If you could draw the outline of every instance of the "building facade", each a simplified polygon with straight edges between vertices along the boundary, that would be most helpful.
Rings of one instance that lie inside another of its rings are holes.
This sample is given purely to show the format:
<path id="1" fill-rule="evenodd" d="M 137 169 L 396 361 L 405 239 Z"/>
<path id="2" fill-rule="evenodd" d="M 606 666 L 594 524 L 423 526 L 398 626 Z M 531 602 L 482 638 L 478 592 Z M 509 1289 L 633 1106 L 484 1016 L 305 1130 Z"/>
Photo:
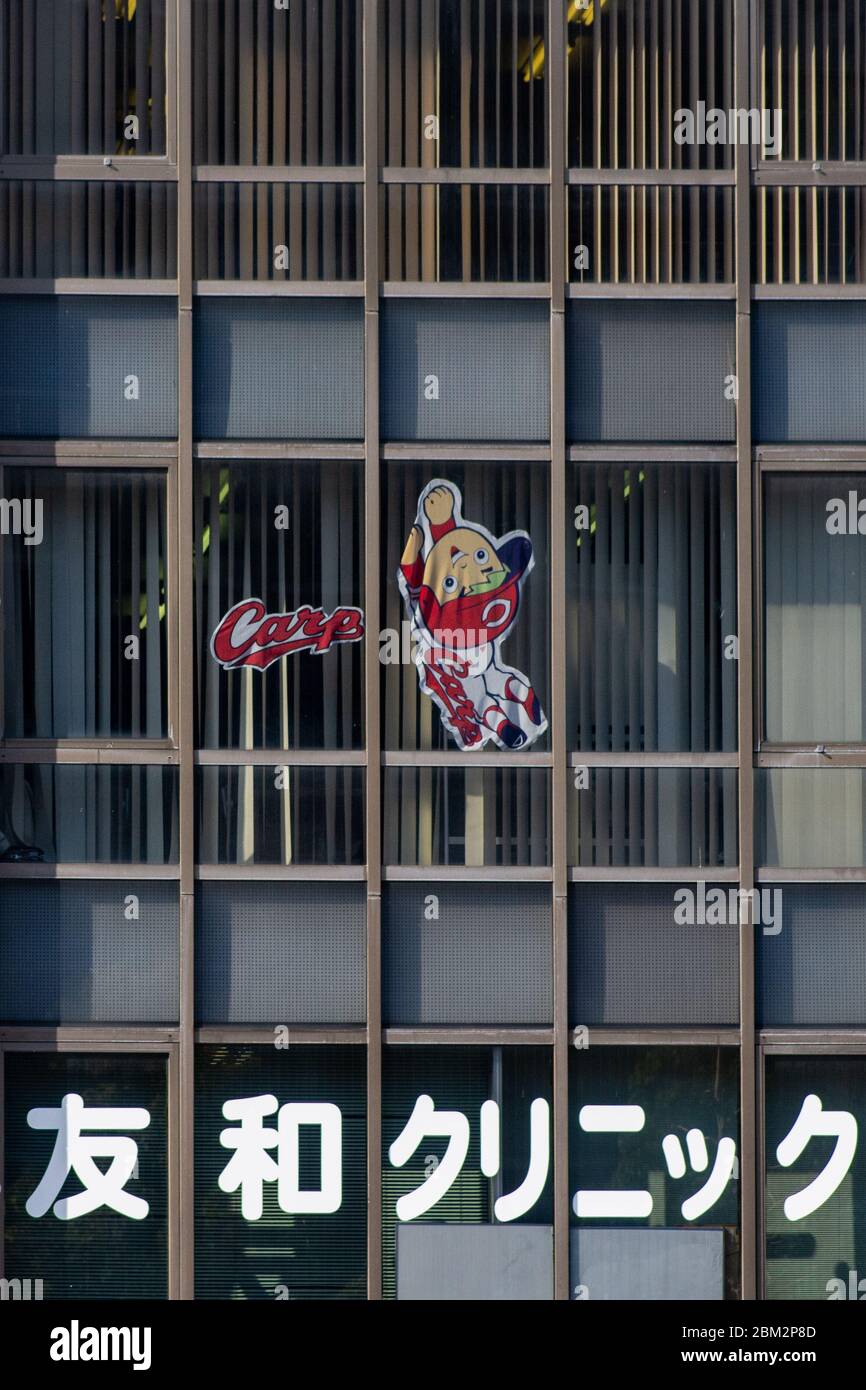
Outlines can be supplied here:
<path id="1" fill-rule="evenodd" d="M 0 989 L 2 1277 L 55 1298 L 844 1298 L 866 1274 L 866 843 L 866 2 L 809 0 L 0 0 Z"/>

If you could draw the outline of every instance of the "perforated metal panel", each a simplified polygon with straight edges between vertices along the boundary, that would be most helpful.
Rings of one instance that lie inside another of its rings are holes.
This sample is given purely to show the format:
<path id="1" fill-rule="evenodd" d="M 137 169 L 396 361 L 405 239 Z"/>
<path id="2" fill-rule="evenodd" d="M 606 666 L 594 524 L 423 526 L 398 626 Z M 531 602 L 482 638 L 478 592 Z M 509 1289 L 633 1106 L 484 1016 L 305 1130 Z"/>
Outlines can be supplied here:
<path id="1" fill-rule="evenodd" d="M 866 393 L 863 386 L 866 369 L 866 323 L 861 302 L 754 303 L 752 312 L 753 438 L 760 442 L 837 442 L 860 441 L 866 437 Z"/>
<path id="2" fill-rule="evenodd" d="M 735 435 L 735 402 L 725 398 L 725 378 L 735 371 L 735 306 L 724 302 L 578 301 L 569 303 L 567 317 L 567 428 L 569 440 L 581 441 L 733 442 Z"/>
<path id="3" fill-rule="evenodd" d="M 354 1024 L 364 1023 L 366 986 L 365 945 L 366 922 L 364 889 L 361 883 L 202 882 L 197 897 L 196 967 L 197 1017 L 201 1023 Z"/>
<path id="4" fill-rule="evenodd" d="M 56 298 L 45 296 L 0 298 L 0 437 L 50 437 L 167 438 L 177 434 L 177 313 L 175 301 L 150 296 L 137 298 L 75 295 Z"/>
<path id="5" fill-rule="evenodd" d="M 549 890 L 540 884 L 433 883 L 413 885 L 387 884 L 382 899 L 383 962 L 383 1013 L 386 1024 L 395 1025 L 543 1025 L 552 1023 L 551 920 Z"/>
<path id="6" fill-rule="evenodd" d="M 569 1015 L 572 1024 L 650 1025 L 734 1025 L 738 1020 L 738 931 L 736 925 L 680 924 L 673 918 L 677 904 L 673 894 L 684 885 L 695 891 L 695 885 L 659 884 L 609 885 L 573 884 L 569 894 Z"/>
<path id="7" fill-rule="evenodd" d="M 79 882 L 9 881 L 0 882 L 0 1021 L 10 1024 L 144 1023 L 177 1023 L 179 1016 L 178 983 L 178 896 L 176 883 L 120 880 Z"/>
<path id="8" fill-rule="evenodd" d="M 383 303 L 381 315 L 381 432 L 384 440 L 540 441 L 549 436 L 549 315 L 546 303 L 527 301 L 392 300 Z M 439 398 L 426 398 L 436 390 Z"/>
<path id="9" fill-rule="evenodd" d="M 203 298 L 197 302 L 195 316 L 195 431 L 202 439 L 361 439 L 364 428 L 363 309 L 361 300 Z"/>
<path id="10" fill-rule="evenodd" d="M 758 1021 L 763 1026 L 866 1026 L 866 884 L 808 884 L 762 885 L 771 914 L 776 918 L 769 931 L 756 927 Z"/>

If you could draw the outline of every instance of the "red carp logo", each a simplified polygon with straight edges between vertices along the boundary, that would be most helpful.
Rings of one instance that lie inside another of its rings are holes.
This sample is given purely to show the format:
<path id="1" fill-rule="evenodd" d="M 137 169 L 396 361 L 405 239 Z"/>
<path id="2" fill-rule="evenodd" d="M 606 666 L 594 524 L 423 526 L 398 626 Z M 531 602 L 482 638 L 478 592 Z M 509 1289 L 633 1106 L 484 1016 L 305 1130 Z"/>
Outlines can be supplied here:
<path id="1" fill-rule="evenodd" d="M 363 610 L 353 607 L 339 607 L 330 614 L 305 606 L 286 614 L 269 614 L 262 600 L 252 598 L 239 601 L 222 619 L 211 637 L 211 654 L 225 670 L 247 667 L 263 671 L 285 656 L 307 651 L 319 656 L 329 651 L 335 644 L 360 641 L 365 635 Z"/>

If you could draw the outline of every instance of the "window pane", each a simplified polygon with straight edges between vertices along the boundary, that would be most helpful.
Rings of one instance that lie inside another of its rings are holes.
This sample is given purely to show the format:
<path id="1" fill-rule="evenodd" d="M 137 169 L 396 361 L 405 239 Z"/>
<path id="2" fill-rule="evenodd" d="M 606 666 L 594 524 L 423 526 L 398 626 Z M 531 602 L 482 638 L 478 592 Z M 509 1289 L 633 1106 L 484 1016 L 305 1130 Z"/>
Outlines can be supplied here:
<path id="1" fill-rule="evenodd" d="M 549 1026 L 552 1022 L 552 923 L 549 885 L 522 883 L 460 883 L 431 880 L 421 884 L 386 883 L 382 896 L 383 1015 L 386 1026 Z"/>
<path id="2" fill-rule="evenodd" d="M 861 742 L 866 732 L 864 712 L 864 679 L 866 675 L 866 643 L 864 639 L 864 584 L 866 577 L 862 537 L 858 532 L 858 496 L 866 495 L 866 474 L 769 475 L 764 478 L 764 609 L 765 737 L 772 743 Z"/>
<path id="3" fill-rule="evenodd" d="M 176 1024 L 179 1020 L 178 965 L 178 883 L 120 879 L 59 882 L 9 879 L 0 881 L 0 1016 L 4 1023 L 21 1025 L 134 1024 Z"/>
<path id="4" fill-rule="evenodd" d="M 286 1025 L 363 1024 L 366 1016 L 366 893 L 362 883 L 226 882 L 200 882 L 196 896 L 196 1011 L 199 1024 L 256 1024 L 273 1026 L 277 1018 Z"/>
<path id="5" fill-rule="evenodd" d="M 198 555 L 195 590 L 198 662 L 198 743 L 205 748 L 360 748 L 363 740 L 363 642 L 356 635 L 364 626 L 362 464 L 346 462 L 209 462 L 197 464 L 195 530 Z M 244 600 L 258 600 L 262 618 L 240 631 L 227 631 L 225 619 Z M 285 617 L 286 642 L 270 641 L 266 618 Z M 302 619 L 308 610 L 313 616 L 307 627 L 318 632 L 331 619 L 332 631 L 319 640 L 307 639 Z M 254 657 L 272 661 L 266 669 L 230 663 Z M 262 643 L 245 641 L 255 630 Z"/>
<path id="6" fill-rule="evenodd" d="M 736 769 L 640 768 L 602 768 L 572 767 L 569 799 L 569 862 L 580 866 L 679 867 L 732 867 L 738 862 Z"/>
<path id="7" fill-rule="evenodd" d="M 387 768 L 384 773 L 383 802 L 383 853 L 386 864 L 485 865 L 544 865 L 549 863 L 549 773 L 544 769 Z"/>
<path id="8" fill-rule="evenodd" d="M 27 279 L 70 277 L 76 278 L 173 279 L 177 273 L 177 186 L 168 182 L 55 182 L 4 179 L 0 181 L 0 278 Z"/>
<path id="9" fill-rule="evenodd" d="M 357 767 L 202 767 L 197 769 L 198 811 L 197 861 L 207 864 L 279 864 L 360 864 L 364 862 L 364 770 Z"/>
<path id="10" fill-rule="evenodd" d="M 166 0 L 46 0 L 22 4 L 15 0 L 0 0 L 0 32 L 4 54 L 4 79 L 0 84 L 0 156 L 101 155 L 157 155 L 166 153 Z"/>
<path id="11" fill-rule="evenodd" d="M 570 747 L 606 751 L 730 751 L 736 747 L 736 665 L 729 640 L 736 635 L 735 474 L 732 466 L 691 464 L 626 466 L 581 464 L 572 466 L 570 508 L 574 521 L 566 572 L 568 604 L 568 710 Z"/>
<path id="12" fill-rule="evenodd" d="M 292 1046 L 284 1048 L 269 1046 L 201 1046 L 196 1049 L 195 1118 L 195 1181 L 196 1297 L 206 1299 L 363 1299 L 366 1295 L 366 1119 L 365 1048 Z M 273 1156 L 281 1166 L 280 1181 L 239 1181 L 233 1154 L 221 1140 L 227 1131 L 239 1130 L 240 1118 L 229 1119 L 223 1108 L 233 1103 L 238 1116 L 248 1107 L 253 1114 L 262 1114 L 261 1098 L 274 1099 L 272 1114 L 264 1115 L 263 1128 L 275 1131 L 304 1106 L 307 1114 L 294 1131 L 297 1157 L 293 1176 L 287 1136 Z M 320 1126 L 309 1112 L 313 1106 L 328 1110 Z M 323 1193 L 316 1210 L 314 1194 Z"/>
<path id="13" fill-rule="evenodd" d="M 380 25 L 383 62 L 380 108 L 381 160 L 387 166 L 426 167 L 544 167 L 547 163 L 547 83 L 545 79 L 546 0 L 508 0 L 494 4 L 480 0 L 388 0 L 382 0 Z"/>
<path id="14" fill-rule="evenodd" d="M 6 1052 L 5 1057 L 5 1273 L 8 1278 L 42 1279 L 44 1299 L 163 1299 L 167 1297 L 168 1118 L 165 1057 Z M 80 1215 L 71 1204 L 62 1219 L 57 1209 L 89 1191 L 78 1175 L 69 1171 L 59 1191 L 40 1189 L 59 1138 L 58 1123 L 35 1130 L 28 1119 L 34 1110 L 58 1112 L 65 1097 L 81 1097 L 85 1110 L 115 1111 L 112 1129 L 103 1128 L 75 1142 L 72 1129 L 63 1165 L 69 1170 L 84 1141 L 104 1167 L 121 1139 L 134 1146 L 136 1166 L 128 1180 L 120 1186 L 119 1210 L 105 1204 Z M 25 1206 L 35 1200 L 38 1210 L 32 1215 Z"/>
<path id="15" fill-rule="evenodd" d="M 361 74 L 362 0 L 294 0 L 278 9 L 272 0 L 196 0 L 192 6 L 193 40 L 194 160 L 198 165 L 351 165 L 360 163 L 363 124 Z"/>
<path id="16" fill-rule="evenodd" d="M 781 138 L 776 149 L 764 151 L 764 157 L 787 161 L 860 160 L 864 158 L 862 99 L 864 84 L 864 56 L 863 35 L 866 30 L 866 6 L 862 0 L 812 0 L 806 5 L 759 0 L 759 82 L 765 106 L 781 114 Z"/>
<path id="17" fill-rule="evenodd" d="M 866 1149 L 856 1141 L 857 1125 L 862 1127 L 866 1097 L 866 1057 L 809 1055 L 766 1057 L 766 1295 L 767 1299 L 812 1300 L 859 1298 L 858 1280 L 865 1266 L 863 1193 L 866 1182 Z M 780 1144 L 789 1137 L 808 1099 L 817 1097 L 825 1122 L 839 1120 L 839 1138 L 835 1132 L 815 1135 L 784 1168 L 777 1157 Z M 838 1186 L 813 1210 L 799 1215 L 797 1198 L 826 1168 L 836 1145 L 841 1146 L 845 1171 Z M 855 1141 L 852 1157 L 848 1160 L 848 1137 L 853 1123 Z"/>
<path id="18" fill-rule="evenodd" d="M 680 0 L 673 6 L 666 0 L 612 0 L 587 4 L 566 1 L 568 20 L 568 157 L 570 165 L 597 168 L 733 168 L 733 146 L 702 141 L 697 126 L 689 143 L 678 143 L 677 130 L 688 136 L 679 113 L 687 109 L 697 116 L 699 99 L 708 112 L 720 107 L 725 114 L 734 104 L 733 71 L 733 0 Z"/>
<path id="19" fill-rule="evenodd" d="M 866 280 L 866 189 L 854 187 L 786 187 L 762 188 L 753 191 L 752 219 L 753 279 L 757 284 L 863 284 Z"/>
<path id="20" fill-rule="evenodd" d="M 549 190 L 539 186 L 476 185 L 390 185 L 380 190 L 382 273 L 384 280 L 436 282 L 546 282 L 549 278 Z"/>
<path id="21" fill-rule="evenodd" d="M 585 1052 L 572 1050 L 569 1059 L 570 1188 L 572 1193 L 571 1285 L 573 1297 L 622 1300 L 739 1298 L 739 1187 L 736 1157 L 739 1150 L 738 1053 L 736 1047 L 592 1047 Z M 709 1164 L 728 1177 L 715 1201 L 706 1192 L 706 1174 L 700 1166 L 694 1131 L 700 1132 Z M 609 1111 L 629 1107 L 628 1120 Z"/>
<path id="22" fill-rule="evenodd" d="M 759 817 L 759 863 L 766 866 L 800 868 L 831 868 L 866 867 L 866 774 L 863 769 L 829 767 L 823 768 L 777 768 L 756 770 Z"/>
<path id="23" fill-rule="evenodd" d="M 360 188 L 352 184 L 285 184 L 263 183 L 218 184 L 209 182 L 194 184 L 195 275 L 198 280 L 315 281 L 357 280 L 363 277 L 363 200 Z"/>
<path id="24" fill-rule="evenodd" d="M 474 702 L 470 713 L 457 698 L 437 699 L 419 689 L 422 675 L 427 689 L 438 689 L 439 647 L 430 645 L 423 673 L 416 664 L 408 614 L 398 581 L 406 545 L 416 523 L 420 497 L 445 465 L 402 462 L 384 465 L 381 504 L 385 564 L 381 607 L 384 630 L 381 652 L 383 703 L 383 746 L 389 749 L 422 750 L 455 748 L 454 730 L 459 733 L 464 747 L 477 747 L 485 737 L 488 751 L 509 746 L 542 749 L 548 746 L 547 715 L 549 708 L 549 512 L 546 465 L 506 464 L 449 464 L 443 481 L 460 492 L 461 514 L 468 529 L 480 527 L 500 543 L 497 556 L 512 555 L 510 574 L 526 575 L 516 593 L 507 575 L 498 583 L 499 597 L 491 590 L 492 603 L 517 602 L 517 617 L 504 638 L 475 644 L 480 618 L 468 594 L 469 604 L 461 607 L 456 619 L 447 618 L 448 604 L 444 602 L 441 624 L 434 622 L 434 631 L 468 634 L 453 639 L 455 649 L 480 652 L 464 681 L 466 698 Z M 510 532 L 526 532 L 535 566 L 528 572 L 518 550 L 507 550 Z M 526 697 L 522 706 L 505 695 Z M 438 539 L 450 551 L 446 531 Z M 482 547 L 490 545 L 489 536 L 483 536 Z"/>
<path id="25" fill-rule="evenodd" d="M 4 735 L 9 738 L 162 738 L 168 731 L 167 691 L 166 530 L 166 483 L 160 473 L 62 470 L 0 465 L 1 494 L 10 504 L 11 530 L 20 516 L 19 534 L 6 535 L 2 543 L 2 608 L 0 612 L 4 673 Z"/>
<path id="26" fill-rule="evenodd" d="M 676 186 L 585 187 L 571 186 L 568 196 L 569 222 L 569 278 L 573 283 L 678 284 L 733 283 L 735 279 L 734 190 L 725 187 L 691 188 Z"/>
<path id="27" fill-rule="evenodd" d="M 552 1218 L 553 1174 L 550 1137 L 551 1063 L 549 1050 L 537 1047 L 387 1047 L 384 1056 L 383 1097 L 383 1278 L 385 1298 L 552 1298 Z M 431 1160 L 441 1161 L 450 1140 L 440 1135 L 428 1135 L 404 1158 L 390 1148 L 403 1132 L 420 1096 L 432 1097 L 437 1111 L 459 1111 L 465 1118 L 469 1146 L 462 1168 L 443 1196 L 431 1206 L 423 1187 L 431 1172 Z M 490 1100 L 498 1107 L 499 1162 L 483 1165 L 492 1177 L 482 1172 L 480 1108 Z M 518 1200 L 509 1202 L 531 1169 L 533 1180 Z M 535 1229 L 522 1242 L 514 1235 L 527 1226 Z"/>
<path id="28" fill-rule="evenodd" d="M 178 769 L 171 766 L 129 766 L 11 763 L 0 766 L 0 862 L 49 862 L 168 864 L 178 860 L 178 830 L 177 817 Z"/>

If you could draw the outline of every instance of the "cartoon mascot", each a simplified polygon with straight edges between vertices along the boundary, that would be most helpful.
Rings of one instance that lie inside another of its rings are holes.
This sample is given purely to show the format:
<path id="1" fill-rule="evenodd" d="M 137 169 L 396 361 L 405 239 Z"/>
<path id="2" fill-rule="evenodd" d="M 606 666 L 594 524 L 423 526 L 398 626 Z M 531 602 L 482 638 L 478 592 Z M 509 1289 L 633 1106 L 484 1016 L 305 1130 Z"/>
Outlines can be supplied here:
<path id="1" fill-rule="evenodd" d="M 478 750 L 491 740 L 500 748 L 512 750 L 528 747 L 547 729 L 547 721 L 526 675 L 500 662 L 498 649 L 516 622 L 522 586 L 534 564 L 530 537 L 516 530 L 497 540 L 482 526 L 463 521 L 461 492 L 455 485 L 437 478 L 426 487 L 419 498 L 417 514 L 402 559 L 397 578 L 410 622 L 421 689 L 438 704 L 444 725 L 461 749 Z"/>

